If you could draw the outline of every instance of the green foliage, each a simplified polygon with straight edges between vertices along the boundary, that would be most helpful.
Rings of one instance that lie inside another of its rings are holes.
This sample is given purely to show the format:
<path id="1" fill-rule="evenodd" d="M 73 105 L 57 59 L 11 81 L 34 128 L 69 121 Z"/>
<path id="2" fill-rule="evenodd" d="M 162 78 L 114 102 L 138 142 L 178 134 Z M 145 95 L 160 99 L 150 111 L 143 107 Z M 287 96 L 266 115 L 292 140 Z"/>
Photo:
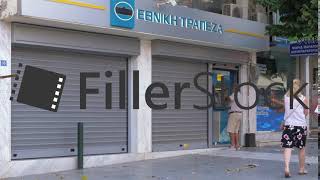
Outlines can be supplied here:
<path id="1" fill-rule="evenodd" d="M 305 39 L 316 38 L 318 35 L 318 0 L 257 0 L 257 2 L 265 7 L 268 7 L 271 11 L 275 12 L 279 11 L 281 24 L 267 26 L 267 33 L 274 36 L 278 36 L 287 37 L 290 39 Z"/>

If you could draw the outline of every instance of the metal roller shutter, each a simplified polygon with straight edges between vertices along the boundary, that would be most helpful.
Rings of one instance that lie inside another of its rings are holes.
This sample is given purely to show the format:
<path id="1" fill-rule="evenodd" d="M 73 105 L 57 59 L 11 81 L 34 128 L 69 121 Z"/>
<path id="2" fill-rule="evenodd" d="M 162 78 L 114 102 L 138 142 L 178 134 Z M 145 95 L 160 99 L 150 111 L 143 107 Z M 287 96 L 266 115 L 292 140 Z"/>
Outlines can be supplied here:
<path id="1" fill-rule="evenodd" d="M 195 88 L 193 81 L 194 76 L 201 72 L 207 72 L 207 64 L 201 63 L 197 63 L 169 60 L 159 58 L 153 60 L 152 82 L 161 82 L 165 83 L 169 90 L 170 98 L 160 99 L 152 99 L 157 104 L 168 103 L 168 108 L 164 110 L 152 110 L 152 131 L 153 151 L 163 151 L 185 149 L 208 148 L 208 117 L 207 110 L 198 110 L 193 107 L 194 104 L 203 106 L 207 104 L 207 96 Z M 190 83 L 190 88 L 182 90 L 181 103 L 181 109 L 174 109 L 175 93 L 175 89 L 174 84 L 179 82 L 181 83 Z M 205 88 L 207 87 L 207 77 L 204 76 L 199 79 L 199 85 Z M 158 91 L 156 88 L 154 92 Z"/>
<path id="2" fill-rule="evenodd" d="M 84 122 L 84 151 L 85 155 L 116 153 L 123 153 L 127 152 L 128 140 L 128 126 L 127 109 L 119 109 L 119 70 L 127 70 L 127 58 L 83 54 L 50 50 L 17 47 L 13 49 L 12 73 L 16 73 L 19 68 L 18 63 L 25 65 L 29 65 L 66 75 L 66 80 L 64 89 L 62 95 L 58 112 L 52 112 L 40 109 L 19 103 L 14 100 L 12 102 L 12 159 L 40 158 L 49 157 L 72 156 L 77 154 L 77 122 Z M 80 72 L 100 72 L 100 78 L 87 78 L 87 88 L 99 88 L 99 94 L 87 94 L 87 109 L 80 109 Z M 105 91 L 107 82 L 112 84 L 112 109 L 105 109 Z M 112 71 L 113 76 L 109 78 L 104 77 L 107 70 Z M 19 81 L 12 81 L 18 83 L 17 89 L 19 89 L 21 77 Z"/>

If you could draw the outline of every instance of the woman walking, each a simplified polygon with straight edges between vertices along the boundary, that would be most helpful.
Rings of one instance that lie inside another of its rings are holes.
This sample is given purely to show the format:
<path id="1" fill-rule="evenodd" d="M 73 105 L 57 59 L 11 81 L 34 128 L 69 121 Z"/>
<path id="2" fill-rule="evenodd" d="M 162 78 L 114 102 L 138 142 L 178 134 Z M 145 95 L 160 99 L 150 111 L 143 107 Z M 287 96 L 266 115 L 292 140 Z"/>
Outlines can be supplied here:
<path id="1" fill-rule="evenodd" d="M 284 98 L 285 113 L 284 120 L 284 124 L 281 125 L 283 130 L 281 143 L 283 148 L 284 148 L 285 176 L 287 178 L 291 177 L 289 165 L 292 151 L 292 148 L 295 147 L 299 149 L 299 175 L 304 175 L 308 173 L 305 169 L 305 150 L 307 135 L 307 124 L 306 117 L 308 114 L 308 109 L 305 109 L 292 95 L 293 101 L 293 108 L 290 108 L 290 91 L 288 91 Z M 300 80 L 296 79 L 293 82 L 293 95 L 297 92 L 301 86 Z M 298 97 L 305 104 L 307 104 L 307 99 L 301 94 L 299 94 Z"/>

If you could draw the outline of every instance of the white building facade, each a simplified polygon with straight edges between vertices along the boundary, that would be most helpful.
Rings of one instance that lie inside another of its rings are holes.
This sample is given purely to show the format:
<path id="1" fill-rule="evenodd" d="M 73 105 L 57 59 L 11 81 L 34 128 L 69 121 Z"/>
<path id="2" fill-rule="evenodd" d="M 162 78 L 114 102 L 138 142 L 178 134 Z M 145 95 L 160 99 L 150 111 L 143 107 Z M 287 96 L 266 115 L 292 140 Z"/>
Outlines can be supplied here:
<path id="1" fill-rule="evenodd" d="M 199 111 L 195 106 L 207 106 L 212 100 L 205 94 L 214 90 L 223 95 L 221 82 L 227 82 L 227 91 L 231 91 L 231 85 L 249 82 L 250 67 L 256 65 L 256 52 L 269 50 L 269 39 L 265 34 L 265 24 L 258 22 L 222 15 L 192 8 L 153 1 L 117 0 L 113 1 L 87 0 L 77 1 L 12 0 L 0 2 L 0 58 L 1 62 L 0 71 L 1 76 L 17 74 L 15 78 L 0 79 L 0 178 L 69 170 L 77 168 L 77 122 L 84 122 L 84 164 L 85 168 L 125 162 L 173 156 L 213 150 L 226 142 L 226 122 L 227 110 L 216 107 L 205 108 Z M 23 91 L 26 86 L 31 87 L 40 92 L 53 90 L 40 81 L 39 75 L 31 76 L 36 80 L 26 83 L 27 76 L 37 72 L 28 72 L 28 68 L 37 68 L 65 78 L 63 83 L 58 77 L 57 82 L 64 84 L 63 91 L 59 85 L 54 91 L 60 92 L 48 98 L 54 98 L 48 109 L 45 104 L 33 104 L 40 96 L 24 96 Z M 241 129 L 241 141 L 243 145 L 245 133 L 256 133 L 256 108 L 243 112 L 243 121 Z M 254 102 L 255 93 L 251 87 L 242 93 L 241 102 L 246 106 Z M 201 76 L 195 82 L 194 77 L 200 72 L 210 73 L 210 76 Z M 148 101 L 148 96 L 152 96 L 152 100 Z"/>

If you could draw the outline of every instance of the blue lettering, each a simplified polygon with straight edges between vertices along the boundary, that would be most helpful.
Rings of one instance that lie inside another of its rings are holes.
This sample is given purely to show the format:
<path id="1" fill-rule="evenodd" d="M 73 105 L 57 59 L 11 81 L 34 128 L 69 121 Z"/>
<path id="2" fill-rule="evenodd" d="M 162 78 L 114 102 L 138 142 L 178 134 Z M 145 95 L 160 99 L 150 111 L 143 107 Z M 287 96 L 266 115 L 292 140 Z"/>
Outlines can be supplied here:
<path id="1" fill-rule="evenodd" d="M 212 23 L 212 32 L 217 32 L 217 28 L 215 27 L 218 26 L 214 23 Z"/>
<path id="2" fill-rule="evenodd" d="M 184 17 L 180 17 L 181 21 L 181 27 L 186 27 L 186 18 Z"/>
<path id="3" fill-rule="evenodd" d="M 178 24 L 178 17 L 176 16 L 171 16 L 171 25 L 177 26 Z"/>
<path id="4" fill-rule="evenodd" d="M 187 28 L 192 28 L 193 22 L 195 20 L 191 19 L 188 18 L 187 21 Z"/>
<path id="5" fill-rule="evenodd" d="M 221 24 L 218 24 L 211 22 L 203 20 L 198 20 L 190 18 L 182 17 L 169 14 L 164 14 L 160 12 L 148 11 L 137 9 L 137 19 L 148 21 L 155 23 L 170 25 L 175 26 L 179 26 L 182 28 L 188 28 L 203 31 L 212 32 L 216 32 L 220 34 L 223 34 L 223 29 Z"/>
<path id="6" fill-rule="evenodd" d="M 159 13 L 154 12 L 154 13 L 153 17 L 154 15 L 153 22 L 160 23 L 161 23 L 161 14 Z"/>
<path id="7" fill-rule="evenodd" d="M 170 15 L 164 15 L 164 23 L 168 25 L 172 24 L 170 22 Z"/>
<path id="8" fill-rule="evenodd" d="M 217 30 L 218 28 L 218 33 L 223 34 L 223 29 L 221 24 L 219 24 Z"/>
<path id="9" fill-rule="evenodd" d="M 200 21 L 200 30 L 205 31 L 206 31 L 206 21 Z"/>
<path id="10" fill-rule="evenodd" d="M 211 23 L 207 21 L 206 22 L 206 31 L 211 32 L 212 30 Z"/>
<path id="11" fill-rule="evenodd" d="M 137 18 L 141 20 L 144 20 L 145 11 L 143 10 L 138 9 L 137 12 L 138 10 L 137 14 L 138 14 Z"/>
<path id="12" fill-rule="evenodd" d="M 199 21 L 197 20 L 195 20 L 193 24 L 193 29 L 199 30 L 200 29 L 199 26 Z"/>
<path id="13" fill-rule="evenodd" d="M 150 11 L 146 11 L 145 16 L 145 20 L 148 21 L 152 21 L 152 12 Z"/>
<path id="14" fill-rule="evenodd" d="M 164 24 L 164 14 L 160 13 L 160 23 L 163 24 Z"/>

